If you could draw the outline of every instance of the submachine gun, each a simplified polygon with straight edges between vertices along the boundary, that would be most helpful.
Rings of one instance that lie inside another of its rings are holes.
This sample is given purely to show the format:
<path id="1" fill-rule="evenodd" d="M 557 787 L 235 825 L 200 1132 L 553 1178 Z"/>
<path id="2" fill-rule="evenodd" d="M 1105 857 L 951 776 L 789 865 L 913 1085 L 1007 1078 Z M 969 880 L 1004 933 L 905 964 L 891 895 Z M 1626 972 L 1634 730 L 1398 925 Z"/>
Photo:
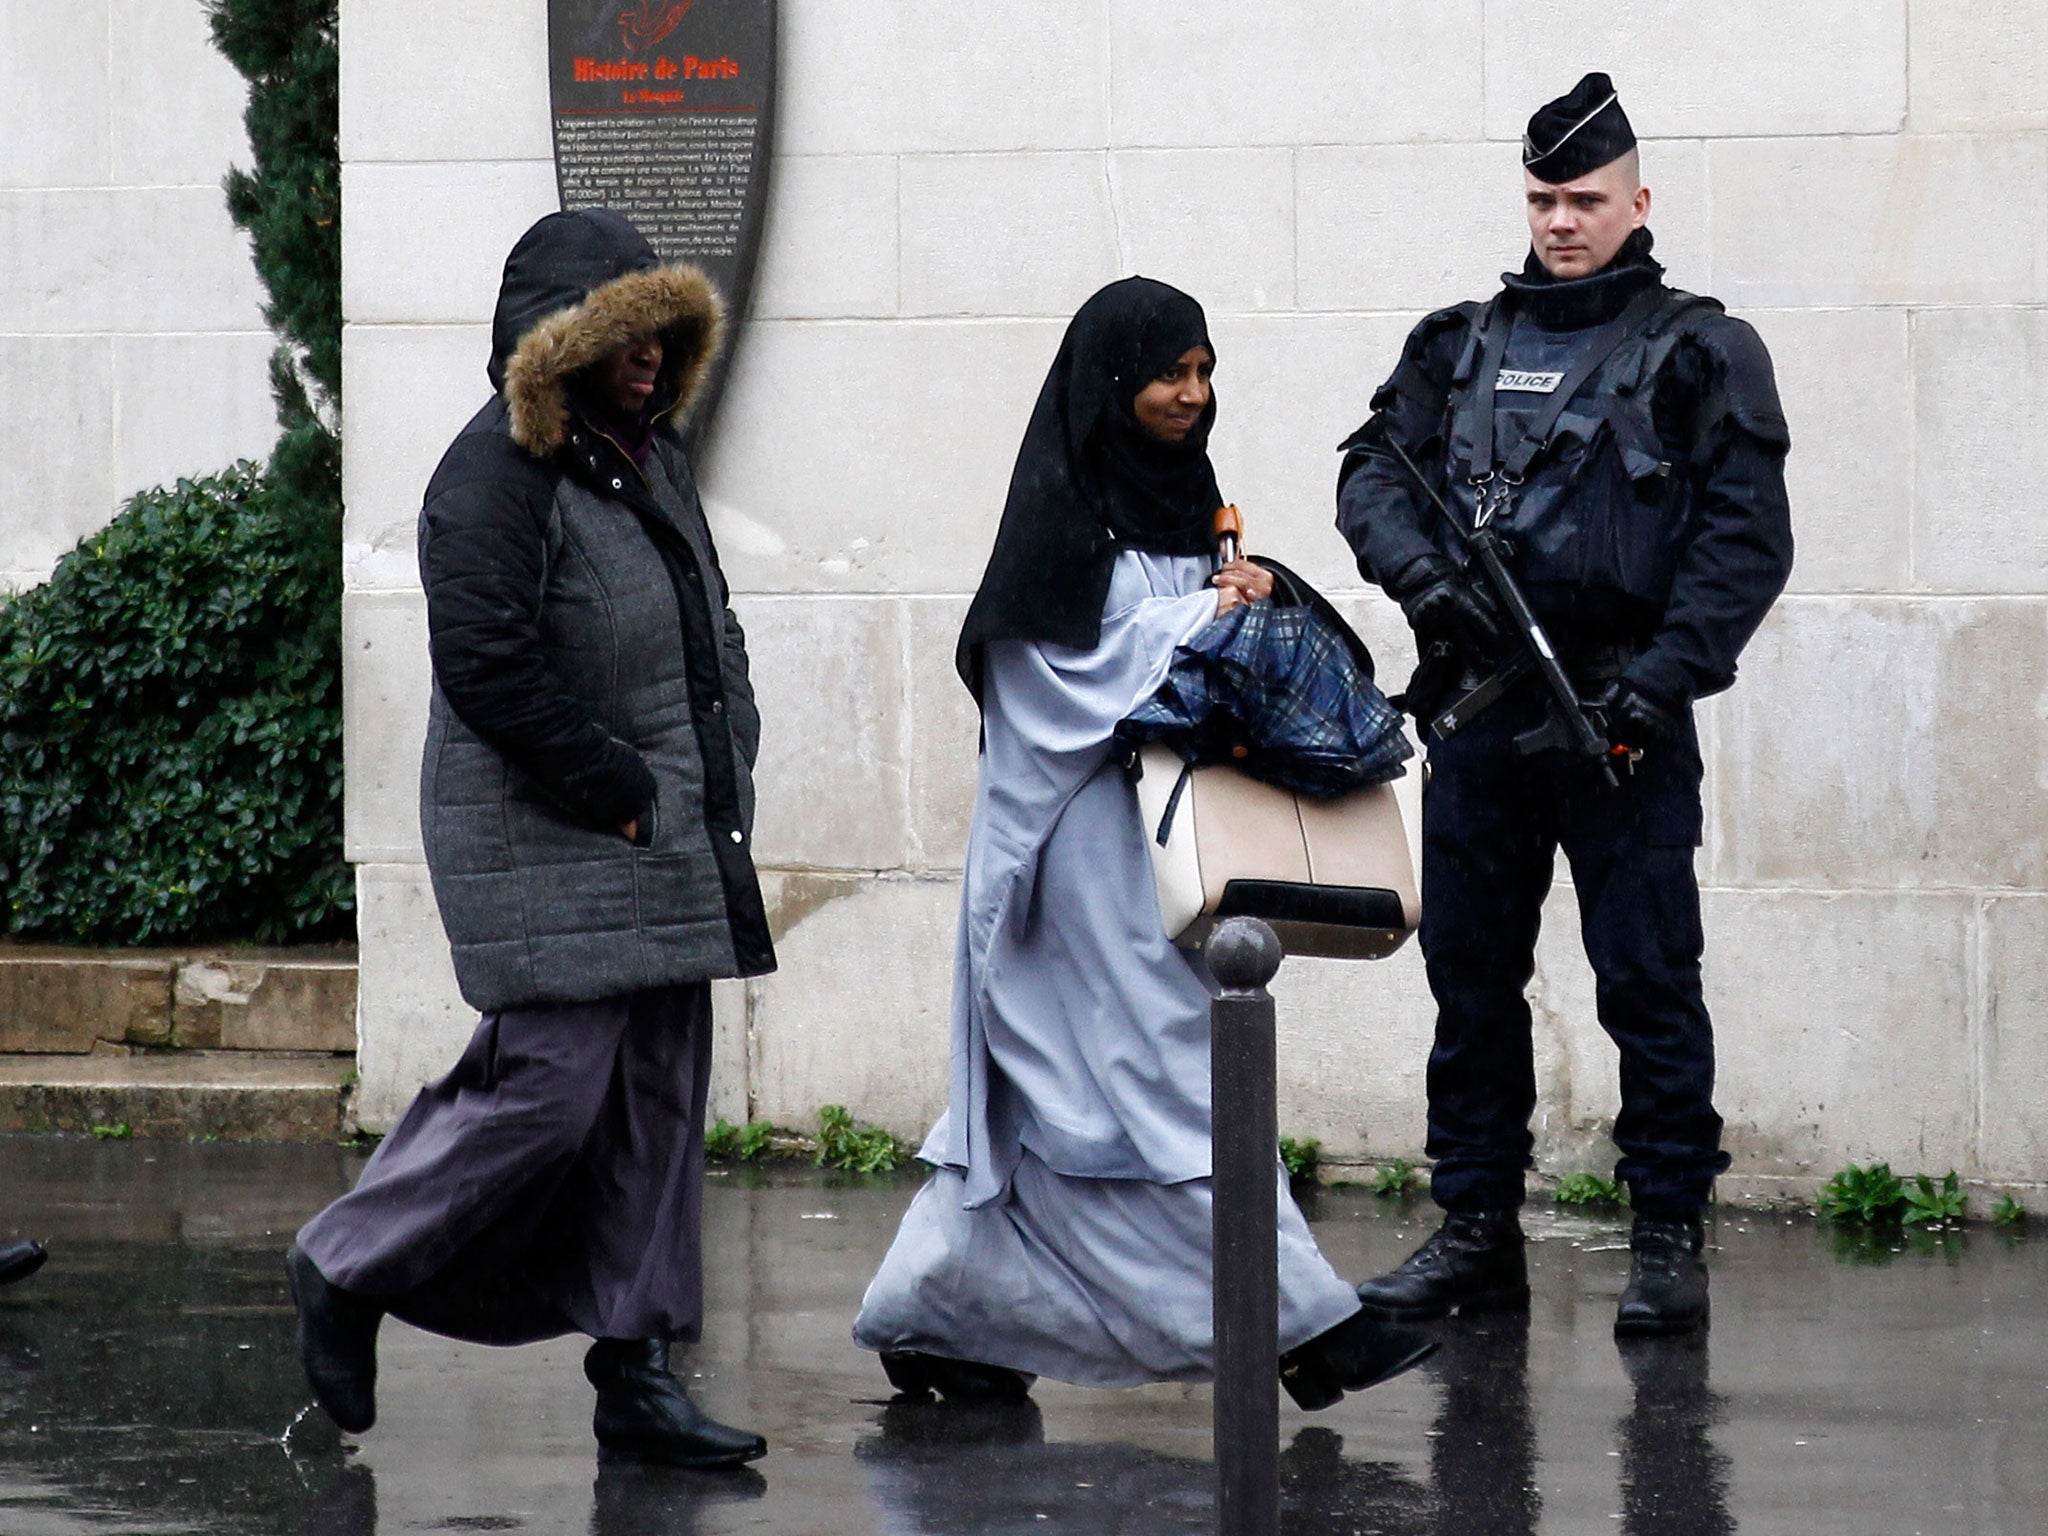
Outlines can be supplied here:
<path id="1" fill-rule="evenodd" d="M 1540 676 L 1550 704 L 1544 725 L 1516 736 L 1516 749 L 1527 756 L 1554 748 L 1597 764 L 1609 788 L 1620 787 L 1613 760 L 1621 758 L 1632 766 L 1640 752 L 1609 740 L 1601 713 L 1581 700 L 1549 637 L 1506 564 L 1510 545 L 1483 514 L 1473 529 L 1466 528 L 1400 443 L 1388 432 L 1379 438 L 1393 453 L 1471 558 L 1485 592 L 1519 637 L 1516 653 L 1491 675 L 1437 713 L 1424 728 L 1435 739 L 1447 739 L 1532 673 Z"/>

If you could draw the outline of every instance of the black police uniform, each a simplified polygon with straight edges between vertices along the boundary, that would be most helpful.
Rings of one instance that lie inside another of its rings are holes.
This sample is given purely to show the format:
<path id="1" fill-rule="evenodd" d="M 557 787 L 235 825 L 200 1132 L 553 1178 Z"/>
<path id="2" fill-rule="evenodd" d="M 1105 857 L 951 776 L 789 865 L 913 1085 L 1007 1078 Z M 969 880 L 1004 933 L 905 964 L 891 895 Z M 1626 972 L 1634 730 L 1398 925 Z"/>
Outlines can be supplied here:
<path id="1" fill-rule="evenodd" d="M 1365 426 L 1345 446 L 1337 520 L 1367 578 L 1401 599 L 1463 564 L 1462 546 L 1391 448 L 1398 442 L 1468 527 L 1483 497 L 1504 490 L 1494 519 L 1512 547 L 1511 565 L 1583 697 L 1608 696 L 1622 721 L 1670 728 L 1611 789 L 1595 763 L 1557 751 L 1523 755 L 1514 738 L 1545 723 L 1546 697 L 1532 678 L 1430 749 L 1423 805 L 1423 952 L 1439 1013 L 1428 1078 L 1432 1195 L 1450 1212 L 1509 1211 L 1522 1200 L 1535 1091 L 1528 1002 L 1539 916 L 1560 847 L 1572 870 L 1601 1023 L 1621 1051 L 1620 1166 L 1639 1215 L 1695 1220 L 1726 1160 L 1713 1104 L 1714 1044 L 1700 983 L 1702 940 L 1693 853 L 1702 838 L 1701 763 L 1689 705 L 1733 682 L 1738 655 L 1787 581 L 1793 549 L 1782 465 L 1790 443 L 1766 350 L 1754 331 L 1713 302 L 1668 288 L 1642 229 L 1601 272 L 1571 281 L 1552 278 L 1533 255 L 1492 300 L 1438 311 L 1415 327 Z M 1407 701 L 1424 722 L 1501 660 L 1468 643 L 1427 653 Z M 1559 389 L 1572 391 L 1544 440 L 1515 455 Z M 1591 375 L 1573 391 L 1575 364 Z"/>

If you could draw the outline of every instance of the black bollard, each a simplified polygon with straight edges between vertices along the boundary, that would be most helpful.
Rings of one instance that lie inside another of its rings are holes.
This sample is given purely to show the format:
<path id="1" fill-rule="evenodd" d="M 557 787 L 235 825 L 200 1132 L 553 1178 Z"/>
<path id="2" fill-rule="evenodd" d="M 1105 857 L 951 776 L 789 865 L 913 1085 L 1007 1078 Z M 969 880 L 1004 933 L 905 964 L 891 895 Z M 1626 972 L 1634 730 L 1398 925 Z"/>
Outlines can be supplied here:
<path id="1" fill-rule="evenodd" d="M 1278 1404 L 1277 1145 L 1275 1006 L 1266 989 L 1284 954 L 1271 928 L 1256 919 L 1235 916 L 1221 923 L 1206 942 L 1203 953 L 1223 992 L 1212 1003 L 1214 1321 L 1215 1347 L 1214 1434 L 1219 1536 L 1277 1536 L 1279 1492 Z"/>

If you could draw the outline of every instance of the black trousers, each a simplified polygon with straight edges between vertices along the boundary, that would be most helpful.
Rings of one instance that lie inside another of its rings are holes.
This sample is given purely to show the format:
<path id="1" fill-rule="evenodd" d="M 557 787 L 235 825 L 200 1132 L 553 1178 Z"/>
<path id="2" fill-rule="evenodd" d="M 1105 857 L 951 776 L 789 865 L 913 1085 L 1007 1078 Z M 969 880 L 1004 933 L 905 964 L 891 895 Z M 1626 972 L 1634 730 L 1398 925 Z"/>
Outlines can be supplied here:
<path id="1" fill-rule="evenodd" d="M 579 1331 L 593 1337 L 695 1340 L 701 1325 L 701 1215 L 704 1117 L 712 1044 L 710 984 L 692 981 L 594 1002 L 514 1008 L 485 1016 L 450 1073 L 425 1087 L 369 1161 L 356 1187 L 305 1224 L 297 1240 L 328 1280 L 381 1302 L 391 1314 L 424 1329 L 473 1342 L 512 1345 Z"/>
<path id="2" fill-rule="evenodd" d="M 1611 790 L 1594 767 L 1557 752 L 1521 756 L 1513 737 L 1542 723 L 1543 700 L 1527 689 L 1496 704 L 1451 739 L 1431 746 L 1423 807 L 1423 952 L 1438 1015 L 1427 1085 L 1433 1197 L 1450 1211 L 1510 1207 L 1520 1204 L 1533 1149 L 1530 1120 L 1536 1102 L 1528 986 L 1543 904 L 1562 847 L 1576 886 L 1586 953 L 1596 976 L 1597 1018 L 1620 1052 L 1621 1109 L 1613 1136 L 1623 1155 L 1616 1170 L 1641 1214 L 1687 1217 L 1697 1214 L 1729 1160 L 1720 1149 L 1721 1120 L 1713 1107 L 1713 1033 L 1701 990 L 1702 931 L 1693 856 L 1702 832 L 1701 765 L 1695 733 L 1651 751 Z"/>

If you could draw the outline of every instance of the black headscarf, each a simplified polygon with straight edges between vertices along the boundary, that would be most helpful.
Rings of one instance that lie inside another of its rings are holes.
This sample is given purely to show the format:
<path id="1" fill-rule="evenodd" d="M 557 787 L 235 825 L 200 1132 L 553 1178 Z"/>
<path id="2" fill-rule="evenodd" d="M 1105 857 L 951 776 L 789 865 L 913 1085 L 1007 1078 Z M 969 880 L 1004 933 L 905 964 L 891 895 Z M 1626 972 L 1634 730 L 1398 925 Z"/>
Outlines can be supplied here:
<path id="1" fill-rule="evenodd" d="M 1035 406 L 1019 453 L 991 557 L 966 619 L 955 657 L 961 676 L 979 699 L 981 688 L 981 647 L 994 640 L 1037 640 L 1085 649 L 1097 643 L 1115 555 L 1124 548 L 1193 556 L 1213 549 L 1213 514 L 1223 502 L 1205 448 L 1217 412 L 1214 398 L 1182 443 L 1161 441 L 1141 427 L 1132 408 L 1135 395 L 1193 347 L 1213 349 L 1200 303 L 1166 284 L 1136 276 L 1109 285 L 1087 300 L 1071 322 Z"/>

